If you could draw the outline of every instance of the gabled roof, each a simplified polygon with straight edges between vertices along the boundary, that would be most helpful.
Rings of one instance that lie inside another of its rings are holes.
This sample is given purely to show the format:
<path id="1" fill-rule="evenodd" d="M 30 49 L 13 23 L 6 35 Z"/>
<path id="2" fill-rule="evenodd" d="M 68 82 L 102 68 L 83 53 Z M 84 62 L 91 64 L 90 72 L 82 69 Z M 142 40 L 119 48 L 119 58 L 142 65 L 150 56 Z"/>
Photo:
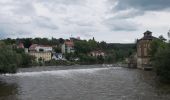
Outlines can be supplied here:
<path id="1" fill-rule="evenodd" d="M 73 41 L 69 40 L 67 40 L 66 42 L 65 40 L 65 45 L 70 46 L 68 47 L 73 47 L 74 45 Z"/>
<path id="2" fill-rule="evenodd" d="M 24 48 L 24 44 L 22 43 L 18 43 L 20 44 L 16 47 L 20 48 Z"/>
<path id="3" fill-rule="evenodd" d="M 35 50 L 35 48 L 39 45 L 37 44 L 32 44 L 29 48 L 29 50 Z"/>
<path id="4" fill-rule="evenodd" d="M 149 40 L 158 39 L 156 37 L 152 36 L 152 32 L 151 31 L 147 31 L 143 33 L 145 35 L 140 39 L 137 41 L 144 40 Z"/>

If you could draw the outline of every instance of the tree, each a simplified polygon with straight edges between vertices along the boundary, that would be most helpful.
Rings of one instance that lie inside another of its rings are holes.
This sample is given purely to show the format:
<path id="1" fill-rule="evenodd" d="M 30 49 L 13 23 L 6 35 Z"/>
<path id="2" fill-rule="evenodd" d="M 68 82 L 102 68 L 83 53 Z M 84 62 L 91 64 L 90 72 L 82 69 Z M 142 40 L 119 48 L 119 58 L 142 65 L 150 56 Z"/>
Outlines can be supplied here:
<path id="1" fill-rule="evenodd" d="M 54 51 L 57 53 L 61 53 L 61 48 L 57 47 L 54 47 Z"/>
<path id="2" fill-rule="evenodd" d="M 164 38 L 163 35 L 160 35 L 159 38 L 161 41 L 165 41 L 168 40 Z"/>
<path id="3" fill-rule="evenodd" d="M 32 42 L 30 38 L 28 38 L 24 40 L 24 46 L 25 48 L 29 48 L 31 46 Z"/>
<path id="4" fill-rule="evenodd" d="M 149 54 L 150 54 L 152 59 L 154 59 L 155 54 L 157 53 L 159 48 L 165 48 L 166 44 L 165 42 L 159 39 L 156 39 L 152 41 L 150 46 L 151 50 L 150 48 Z"/>
<path id="5" fill-rule="evenodd" d="M 64 43 L 64 39 L 63 38 L 59 38 L 59 43 L 62 44 Z"/>
<path id="6" fill-rule="evenodd" d="M 27 67 L 31 66 L 31 64 L 35 61 L 35 57 L 32 56 L 24 53 L 21 54 L 22 58 L 21 67 Z"/>
<path id="7" fill-rule="evenodd" d="M 169 67 L 170 63 L 170 45 L 166 46 L 168 47 L 163 48 L 159 48 L 154 57 L 154 58 L 153 62 L 152 60 L 154 68 L 156 72 L 159 77 L 160 80 L 164 82 L 170 82 L 170 65 Z"/>
<path id="8" fill-rule="evenodd" d="M 108 49 L 107 48 L 107 43 L 103 41 L 101 42 L 100 43 L 100 48 L 104 50 Z"/>
<path id="9" fill-rule="evenodd" d="M 86 54 L 90 52 L 91 50 L 91 48 L 87 41 L 83 40 L 84 41 L 77 41 L 74 43 L 74 47 L 76 52 L 76 54 L 80 54 L 81 53 Z"/>
<path id="10" fill-rule="evenodd" d="M 170 82 L 169 79 L 170 81 L 170 65 L 169 67 L 170 63 L 170 44 L 165 42 L 164 41 L 162 38 L 154 40 L 151 42 L 151 46 L 150 46 L 151 48 L 149 54 L 150 52 L 152 65 L 154 69 L 154 70 L 161 81 L 166 82 Z"/>
<path id="11" fill-rule="evenodd" d="M 17 71 L 17 67 L 20 66 L 21 62 L 21 55 L 18 54 L 10 48 L 8 47 L 2 47 L 4 48 L 0 48 L 0 60 L 1 58 L 0 63 L 0 73 L 15 73 Z"/>
<path id="12" fill-rule="evenodd" d="M 97 60 L 99 64 L 103 64 L 104 62 L 104 58 L 101 54 L 100 56 L 97 56 Z"/>

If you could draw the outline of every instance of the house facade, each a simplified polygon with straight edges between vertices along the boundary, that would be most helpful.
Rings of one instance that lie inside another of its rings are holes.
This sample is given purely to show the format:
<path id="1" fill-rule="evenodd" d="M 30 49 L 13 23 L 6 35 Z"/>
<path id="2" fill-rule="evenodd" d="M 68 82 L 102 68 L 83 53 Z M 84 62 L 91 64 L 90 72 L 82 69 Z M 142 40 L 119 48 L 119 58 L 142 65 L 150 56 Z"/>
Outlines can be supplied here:
<path id="1" fill-rule="evenodd" d="M 93 51 L 89 53 L 89 55 L 94 57 L 103 56 L 104 58 L 105 54 L 103 51 L 99 50 L 96 51 Z"/>
<path id="2" fill-rule="evenodd" d="M 71 40 L 66 40 L 64 43 L 64 45 L 63 43 L 61 49 L 63 54 L 70 53 L 74 53 L 75 52 L 74 47 L 74 42 Z"/>
<path id="3" fill-rule="evenodd" d="M 29 54 L 35 57 L 36 57 L 36 61 L 39 61 L 39 59 L 42 59 L 42 61 L 49 61 L 53 58 L 51 58 L 52 54 L 51 52 L 29 52 Z"/>
<path id="4" fill-rule="evenodd" d="M 52 59 L 52 47 L 43 45 L 33 44 L 32 44 L 29 49 L 29 54 L 37 58 L 36 59 L 38 62 L 41 58 L 42 61 L 48 61 Z"/>
<path id="5" fill-rule="evenodd" d="M 52 52 L 52 50 L 53 50 L 51 46 L 44 45 L 32 44 L 29 49 L 30 51 L 43 52 Z"/>
<path id="6" fill-rule="evenodd" d="M 151 69 L 152 67 L 151 68 L 150 58 L 150 54 L 149 53 L 150 49 L 150 45 L 153 39 L 157 39 L 156 38 L 152 36 L 152 32 L 148 31 L 147 30 L 144 34 L 144 35 L 141 39 L 137 40 L 137 68 L 142 69 L 148 69 L 146 68 Z"/>

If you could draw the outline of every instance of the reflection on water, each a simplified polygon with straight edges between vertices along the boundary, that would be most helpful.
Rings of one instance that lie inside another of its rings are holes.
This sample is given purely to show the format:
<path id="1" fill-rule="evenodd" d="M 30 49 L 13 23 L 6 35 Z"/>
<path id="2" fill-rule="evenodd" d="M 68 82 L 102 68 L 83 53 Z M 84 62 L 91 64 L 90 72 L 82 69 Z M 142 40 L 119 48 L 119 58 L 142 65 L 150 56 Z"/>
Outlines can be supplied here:
<path id="1" fill-rule="evenodd" d="M 13 99 L 13 100 L 17 99 L 16 95 L 18 94 L 17 87 L 17 86 L 18 85 L 14 84 L 3 83 L 1 79 L 0 82 L 0 100 L 3 99 L 1 100 L 5 100 L 9 99 L 10 100 L 12 97 Z"/>
<path id="2" fill-rule="evenodd" d="M 119 67 L 101 68 L 96 68 L 100 66 L 95 66 L 95 68 L 89 68 L 90 67 L 85 65 L 83 69 L 77 69 L 77 68 L 65 70 L 60 70 L 53 68 L 47 68 L 44 70 L 38 70 L 33 68 L 29 69 L 29 72 L 20 72 L 16 74 L 10 74 L 0 75 L 0 100 L 57 100 L 170 100 L 170 94 L 164 89 L 157 85 L 155 81 L 154 73 L 135 69 L 128 69 Z M 168 88 L 170 87 L 165 87 Z"/>

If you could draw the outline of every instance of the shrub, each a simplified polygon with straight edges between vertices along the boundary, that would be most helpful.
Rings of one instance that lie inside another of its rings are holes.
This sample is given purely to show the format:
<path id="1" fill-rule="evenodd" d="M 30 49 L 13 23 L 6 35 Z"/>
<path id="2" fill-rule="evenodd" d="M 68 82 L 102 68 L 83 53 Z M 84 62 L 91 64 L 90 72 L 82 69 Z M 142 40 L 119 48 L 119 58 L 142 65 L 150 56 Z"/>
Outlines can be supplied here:
<path id="1" fill-rule="evenodd" d="M 0 63 L 0 73 L 15 73 L 17 71 L 17 67 L 20 65 L 21 57 L 20 55 L 19 55 L 10 48 L 6 47 L 2 48 L 0 48 L 0 60 L 1 58 Z"/>
<path id="2" fill-rule="evenodd" d="M 166 82 L 170 82 L 170 46 L 165 47 L 167 48 L 159 48 L 157 53 L 156 53 L 154 57 L 153 64 L 155 70 L 161 81 Z"/>

